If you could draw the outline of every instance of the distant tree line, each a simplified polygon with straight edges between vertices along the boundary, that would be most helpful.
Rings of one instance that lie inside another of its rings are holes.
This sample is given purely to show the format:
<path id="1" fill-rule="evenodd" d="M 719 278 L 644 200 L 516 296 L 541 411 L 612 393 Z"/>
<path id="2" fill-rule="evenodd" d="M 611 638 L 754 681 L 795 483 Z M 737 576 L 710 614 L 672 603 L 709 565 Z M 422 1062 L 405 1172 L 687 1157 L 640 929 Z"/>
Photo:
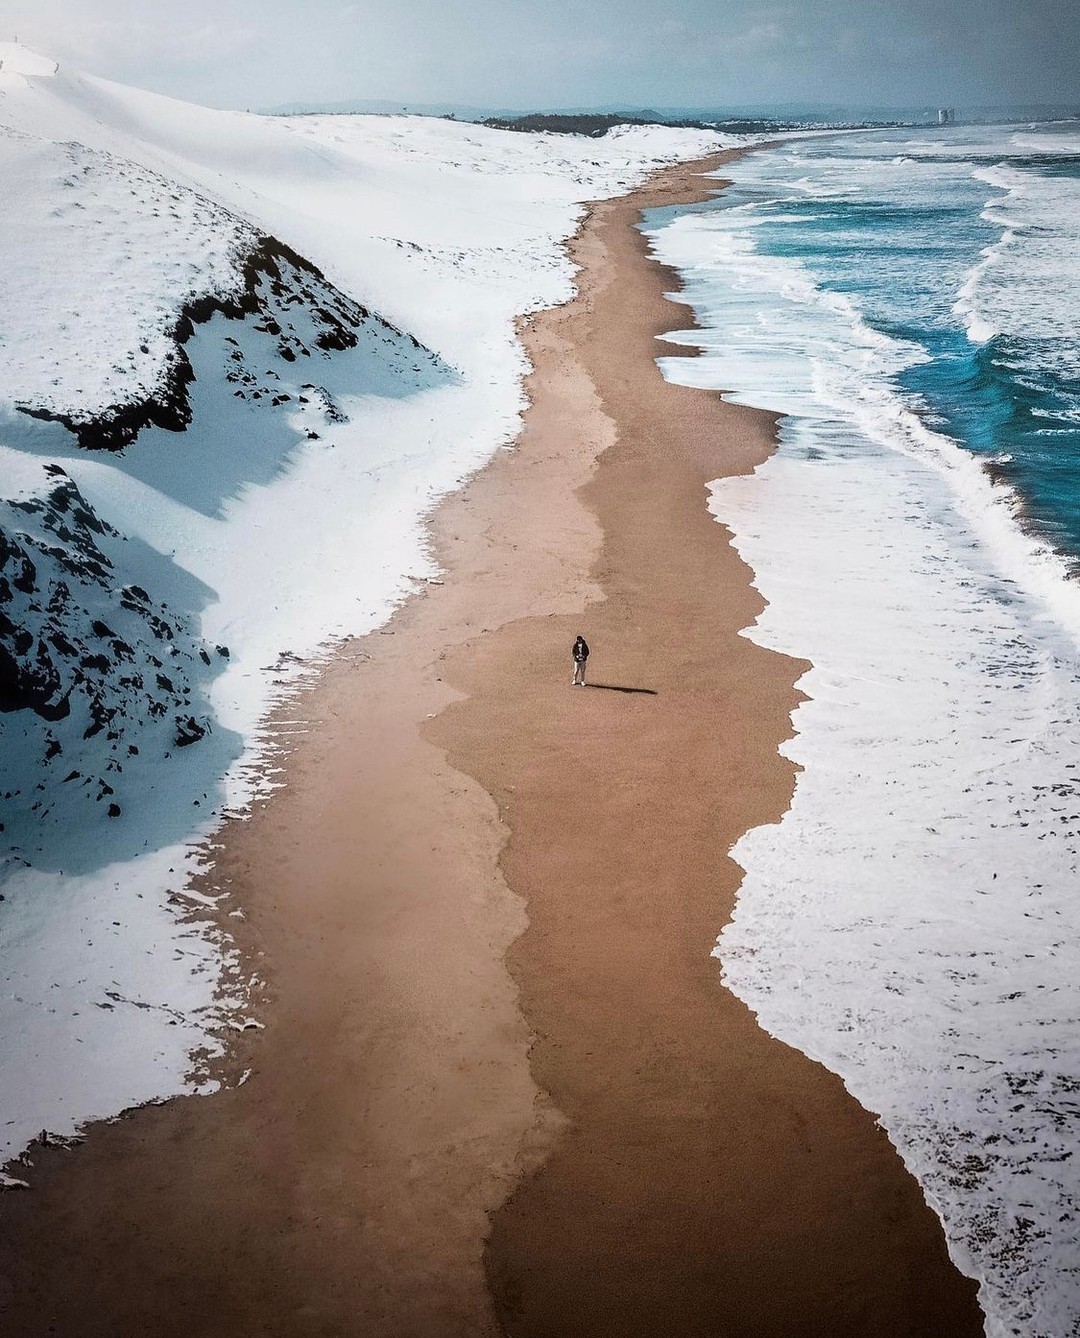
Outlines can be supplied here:
<path id="1" fill-rule="evenodd" d="M 546 132 L 560 134 L 573 134 L 599 138 L 616 126 L 652 125 L 659 124 L 680 128 L 715 130 L 729 133 L 758 135 L 797 129 L 820 128 L 855 128 L 902 124 L 894 122 L 826 123 L 779 119 L 737 118 L 713 119 L 683 118 L 677 119 L 655 114 L 630 115 L 610 113 L 533 113 L 518 116 L 485 118 L 481 123 L 487 127 L 520 132 Z"/>
<path id="2" fill-rule="evenodd" d="M 527 132 L 545 132 L 561 134 L 576 134 L 596 138 L 604 135 L 616 125 L 646 125 L 658 123 L 658 118 L 597 113 L 592 114 L 534 113 L 515 117 L 494 117 L 483 120 L 483 124 L 491 128 Z M 703 122 L 695 120 L 665 121 L 661 123 L 681 128 L 710 128 Z"/>

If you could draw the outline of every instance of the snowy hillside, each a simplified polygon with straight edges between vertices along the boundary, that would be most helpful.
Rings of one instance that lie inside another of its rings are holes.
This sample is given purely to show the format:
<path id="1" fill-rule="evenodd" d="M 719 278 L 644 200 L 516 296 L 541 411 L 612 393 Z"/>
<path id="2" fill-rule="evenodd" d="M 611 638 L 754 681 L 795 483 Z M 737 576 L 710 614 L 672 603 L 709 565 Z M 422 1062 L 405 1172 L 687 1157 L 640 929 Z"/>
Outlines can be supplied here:
<path id="1" fill-rule="evenodd" d="M 0 1161 L 42 1128 L 68 1135 L 84 1120 L 201 1082 L 194 1060 L 229 1007 L 228 950 L 198 918 L 198 900 L 184 890 L 198 861 L 197 846 L 225 808 L 243 807 L 256 783 L 260 721 L 279 686 L 337 637 L 370 631 L 430 568 L 421 522 L 431 504 L 515 434 L 524 362 L 512 330 L 515 316 L 569 296 L 573 274 L 562 250 L 586 200 L 628 189 L 658 164 L 712 151 L 729 141 L 709 133 L 642 127 L 596 140 L 521 135 L 423 118 L 309 117 L 286 120 L 207 110 L 80 75 L 9 42 L 0 46 L 0 481 L 0 877 Z"/>
<path id="2" fill-rule="evenodd" d="M 287 359 L 356 346 L 358 329 L 371 318 L 366 310 L 330 287 L 312 265 L 236 216 L 193 191 L 124 159 L 76 144 L 37 143 L 0 126 L 0 169 L 8 195 L 4 231 L 14 259 L 33 256 L 36 263 L 13 266 L 0 292 L 0 354 L 6 366 L 0 391 L 7 406 L 68 425 L 82 447 L 116 449 L 127 445 L 149 424 L 183 431 L 191 418 L 186 391 L 193 374 L 183 347 L 197 325 L 217 313 L 236 319 L 254 315 L 277 341 L 278 356 Z M 311 328 L 307 344 L 292 328 L 276 329 L 288 310 Z M 372 322 L 394 336 L 384 322 Z"/>

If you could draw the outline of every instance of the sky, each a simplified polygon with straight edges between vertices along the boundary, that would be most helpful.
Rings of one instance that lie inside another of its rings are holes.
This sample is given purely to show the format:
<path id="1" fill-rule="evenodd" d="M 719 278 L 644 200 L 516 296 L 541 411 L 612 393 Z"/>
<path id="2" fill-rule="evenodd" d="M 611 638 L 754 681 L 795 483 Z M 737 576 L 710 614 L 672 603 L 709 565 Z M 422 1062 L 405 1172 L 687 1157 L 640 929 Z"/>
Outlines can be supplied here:
<path id="1" fill-rule="evenodd" d="M 68 64 L 115 80 L 215 106 L 260 109 L 287 103 L 371 99 L 537 109 L 625 104 L 654 107 L 810 104 L 889 107 L 1080 103 L 1080 0 L 808 0 L 780 5 L 763 0 L 185 0 L 5 0 L 0 10 L 0 39 L 16 38 Z"/>

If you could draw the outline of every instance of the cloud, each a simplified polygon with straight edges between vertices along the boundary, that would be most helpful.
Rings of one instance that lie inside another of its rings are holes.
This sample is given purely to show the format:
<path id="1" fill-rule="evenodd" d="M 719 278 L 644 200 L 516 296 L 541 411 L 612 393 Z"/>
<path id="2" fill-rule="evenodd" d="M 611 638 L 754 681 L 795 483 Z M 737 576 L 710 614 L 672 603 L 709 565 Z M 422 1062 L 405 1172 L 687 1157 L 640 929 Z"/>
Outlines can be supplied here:
<path id="1" fill-rule="evenodd" d="M 768 21 L 755 24 L 743 32 L 734 34 L 723 34 L 721 39 L 724 46 L 735 52 L 756 52 L 772 50 L 788 41 L 789 35 L 783 25 L 776 21 Z"/>
<path id="2" fill-rule="evenodd" d="M 586 105 L 621 102 L 669 106 L 840 100 L 905 106 L 930 96 L 956 101 L 1080 101 L 1076 57 L 1080 43 L 1080 7 L 1075 0 L 749 0 L 546 0 L 368 0 L 188 0 L 181 7 L 173 0 L 4 0 L 3 37 L 17 36 L 65 63 L 129 83 L 218 105 L 253 106 L 371 96 L 427 101 L 454 100 L 480 105 Z"/>
<path id="3" fill-rule="evenodd" d="M 207 4 L 172 14 L 166 22 L 147 5 L 130 0 L 102 0 L 92 8 L 72 5 L 65 0 L 15 0 L 6 6 L 5 20 L 12 36 L 70 63 L 87 69 L 104 68 L 111 72 L 156 67 L 179 67 L 234 58 L 255 46 L 260 32 L 254 24 L 232 17 L 215 15 Z"/>

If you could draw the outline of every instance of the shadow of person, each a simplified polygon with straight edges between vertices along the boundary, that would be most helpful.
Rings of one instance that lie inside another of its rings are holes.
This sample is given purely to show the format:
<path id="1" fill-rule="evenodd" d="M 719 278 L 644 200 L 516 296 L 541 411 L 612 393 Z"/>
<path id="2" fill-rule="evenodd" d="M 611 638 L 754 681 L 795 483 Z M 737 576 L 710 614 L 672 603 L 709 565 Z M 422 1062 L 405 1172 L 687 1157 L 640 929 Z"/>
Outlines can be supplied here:
<path id="1" fill-rule="evenodd" d="M 583 686 L 596 690 L 612 691 L 621 693 L 630 694 L 658 695 L 657 691 L 649 688 L 641 687 L 625 686 L 600 683 L 587 683 Z"/>

